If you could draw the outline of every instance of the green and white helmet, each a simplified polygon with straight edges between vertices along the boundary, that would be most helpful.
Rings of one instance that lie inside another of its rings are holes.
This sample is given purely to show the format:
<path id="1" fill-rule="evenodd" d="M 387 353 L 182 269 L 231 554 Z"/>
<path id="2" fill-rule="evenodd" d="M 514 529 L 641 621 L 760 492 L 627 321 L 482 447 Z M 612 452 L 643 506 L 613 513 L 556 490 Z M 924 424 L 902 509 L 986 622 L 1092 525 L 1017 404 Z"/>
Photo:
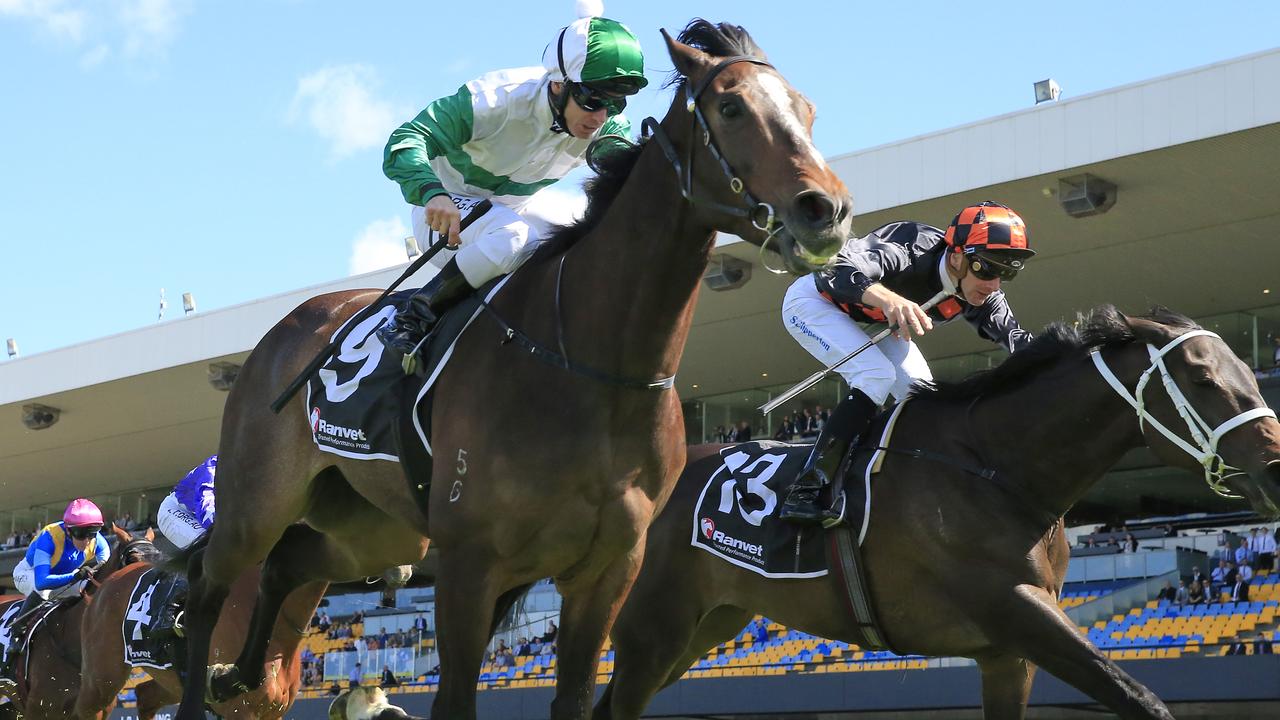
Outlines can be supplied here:
<path id="1" fill-rule="evenodd" d="M 543 64 L 553 81 L 569 82 L 588 86 L 595 90 L 621 95 L 632 95 L 649 84 L 644 75 L 644 61 L 639 41 L 627 27 L 616 21 L 596 15 L 603 9 L 599 3 L 579 2 L 579 15 L 594 15 L 582 17 L 561 30 L 544 52 Z"/>

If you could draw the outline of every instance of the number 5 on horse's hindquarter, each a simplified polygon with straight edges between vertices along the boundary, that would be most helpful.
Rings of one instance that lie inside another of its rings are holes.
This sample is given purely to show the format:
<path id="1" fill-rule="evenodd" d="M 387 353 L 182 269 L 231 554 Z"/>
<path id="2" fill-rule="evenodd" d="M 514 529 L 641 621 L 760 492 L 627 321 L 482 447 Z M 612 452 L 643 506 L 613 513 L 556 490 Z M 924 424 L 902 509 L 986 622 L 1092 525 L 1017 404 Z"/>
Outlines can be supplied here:
<path id="1" fill-rule="evenodd" d="M 1183 317 L 1161 310 L 1148 317 L 1126 317 L 1108 307 L 1097 310 L 1079 331 L 1068 325 L 1053 326 L 994 370 L 918 393 L 901 411 L 889 445 L 901 451 L 923 448 L 928 456 L 889 453 L 872 487 L 871 518 L 862 550 L 873 605 L 890 648 L 899 653 L 976 658 L 981 668 L 984 711 L 988 719 L 1023 718 L 1034 672 L 1039 666 L 1126 718 L 1171 718 L 1158 698 L 1088 642 L 1057 604 L 1070 558 L 1061 517 L 1128 450 L 1145 444 L 1167 465 L 1186 468 L 1246 498 L 1258 514 L 1280 516 L 1280 425 L 1260 394 L 1254 375 L 1222 340 Z M 597 720 L 637 719 L 657 690 L 677 680 L 700 655 L 741 631 L 753 612 L 819 636 L 856 643 L 863 640 L 836 574 L 813 579 L 776 581 L 728 564 L 689 544 L 690 525 L 699 492 L 720 466 L 719 446 L 691 447 L 688 466 L 668 505 L 650 530 L 643 569 L 614 627 L 615 672 L 594 714 Z M 995 470 L 991 481 L 970 470 L 975 465 Z"/>
<path id="2" fill-rule="evenodd" d="M 477 679 L 494 622 L 534 580 L 553 576 L 564 596 L 553 718 L 583 718 L 589 713 L 600 647 L 638 568 L 645 530 L 665 501 L 684 461 L 683 419 L 671 382 L 688 336 L 698 286 L 718 230 L 775 247 L 792 270 L 807 271 L 836 253 L 848 233 L 851 200 L 811 141 L 812 106 L 772 68 L 744 29 L 696 20 L 667 48 L 683 79 L 663 123 L 649 122 L 652 140 L 600 160 L 585 218 L 551 236 L 509 280 L 458 341 L 434 386 L 430 512 L 425 518 L 397 464 L 355 460 L 316 450 L 299 400 L 277 418 L 264 400 L 293 377 L 345 320 L 377 295 L 371 291 L 336 293 L 311 299 L 270 331 L 249 356 L 227 400 L 219 455 L 218 518 L 203 556 L 193 557 L 187 623 L 189 676 L 178 718 L 201 718 L 209 631 L 234 576 L 265 557 L 261 589 L 245 645 L 232 667 L 216 669 L 209 689 L 220 698 L 259 684 L 264 638 L 284 594 L 307 580 L 348 581 L 421 558 L 428 532 L 440 553 L 436 613 L 442 674 L 432 713 L 437 718 L 474 718 Z"/>

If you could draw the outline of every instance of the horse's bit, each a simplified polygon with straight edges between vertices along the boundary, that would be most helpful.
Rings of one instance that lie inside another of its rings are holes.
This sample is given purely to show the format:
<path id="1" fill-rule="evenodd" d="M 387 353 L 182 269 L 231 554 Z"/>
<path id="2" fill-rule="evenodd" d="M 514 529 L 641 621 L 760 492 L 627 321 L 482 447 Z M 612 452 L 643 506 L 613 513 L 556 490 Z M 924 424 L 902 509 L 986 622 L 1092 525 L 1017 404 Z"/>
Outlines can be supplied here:
<path id="1" fill-rule="evenodd" d="M 683 162 L 659 122 L 650 116 L 642 122 L 642 135 L 650 136 L 656 141 L 678 176 L 681 195 L 692 204 L 703 204 L 723 213 L 748 219 L 755 228 L 767 234 L 761 246 L 761 254 L 770 242 L 784 226 L 777 221 L 775 209 L 768 203 L 758 201 L 745 186 L 717 146 L 708 123 L 698 104 L 701 95 L 720 72 L 732 64 L 746 62 L 773 69 L 772 65 L 763 59 L 751 56 L 739 55 L 724 58 L 705 75 L 695 88 L 691 89 L 689 81 L 685 81 L 686 109 L 693 114 L 697 126 L 691 125 L 691 135 Z M 701 127 L 702 143 L 718 162 L 724 175 L 728 178 L 730 191 L 742 197 L 743 205 L 729 205 L 705 198 L 695 197 L 693 190 L 694 136 Z"/>
<path id="2" fill-rule="evenodd" d="M 1152 362 L 1139 378 L 1132 396 L 1106 364 L 1097 348 L 1091 352 L 1092 360 L 1100 373 L 1110 386 L 1136 410 L 1140 429 L 1146 421 L 1163 436 L 1192 457 L 1204 468 L 1205 481 L 1214 492 L 1222 497 L 1239 498 L 1222 483 L 1227 477 L 1244 474 L 1241 470 L 1227 464 L 1216 449 L 1219 441 L 1227 432 L 1253 420 L 1265 417 L 1277 418 L 1275 411 L 1268 407 L 1261 407 L 1243 412 L 1212 429 L 1191 406 L 1165 366 L 1163 356 L 1189 338 L 1200 336 L 1222 339 L 1215 333 L 1201 329 L 1184 333 L 1158 349 L 1150 344 L 1146 345 Z M 1193 446 L 1165 427 L 1144 409 L 1143 392 L 1153 372 L 1158 370 L 1165 389 L 1175 408 L 1186 424 L 1192 438 L 1198 447 Z"/>

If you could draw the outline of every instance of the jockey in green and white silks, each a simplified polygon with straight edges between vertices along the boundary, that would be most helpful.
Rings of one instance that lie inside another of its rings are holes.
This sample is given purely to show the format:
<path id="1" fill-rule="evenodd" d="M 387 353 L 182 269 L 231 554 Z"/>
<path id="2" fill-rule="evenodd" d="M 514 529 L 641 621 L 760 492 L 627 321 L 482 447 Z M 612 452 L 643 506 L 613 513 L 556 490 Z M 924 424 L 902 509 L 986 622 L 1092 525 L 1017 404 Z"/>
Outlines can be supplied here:
<path id="1" fill-rule="evenodd" d="M 518 268 L 548 232 L 555 219 L 539 217 L 529 209 L 530 196 L 584 164 L 587 149 L 592 139 L 605 134 L 630 135 L 630 125 L 621 113 L 628 97 L 646 86 L 641 48 L 634 34 L 621 23 L 602 17 L 584 17 L 559 31 L 544 51 L 543 66 L 495 71 L 464 84 L 455 94 L 436 100 L 393 133 L 384 152 L 383 172 L 397 183 L 412 208 L 413 231 L 424 249 L 432 230 L 448 237 L 449 249 L 435 256 L 440 272 L 378 333 L 384 344 L 409 356 L 443 311 L 487 281 Z M 486 199 L 492 204 L 460 231 L 460 225 Z"/>

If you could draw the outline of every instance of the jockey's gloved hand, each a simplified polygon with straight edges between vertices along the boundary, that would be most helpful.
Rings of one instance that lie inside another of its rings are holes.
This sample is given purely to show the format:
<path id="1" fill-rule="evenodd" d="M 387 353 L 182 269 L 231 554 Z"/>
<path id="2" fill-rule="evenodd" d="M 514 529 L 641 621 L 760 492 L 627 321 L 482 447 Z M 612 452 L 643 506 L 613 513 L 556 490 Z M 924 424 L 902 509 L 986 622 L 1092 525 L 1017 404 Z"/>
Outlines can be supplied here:
<path id="1" fill-rule="evenodd" d="M 96 566 L 83 565 L 76 569 L 73 576 L 74 580 L 78 582 L 79 581 L 86 580 L 92 577 L 96 568 Z"/>

